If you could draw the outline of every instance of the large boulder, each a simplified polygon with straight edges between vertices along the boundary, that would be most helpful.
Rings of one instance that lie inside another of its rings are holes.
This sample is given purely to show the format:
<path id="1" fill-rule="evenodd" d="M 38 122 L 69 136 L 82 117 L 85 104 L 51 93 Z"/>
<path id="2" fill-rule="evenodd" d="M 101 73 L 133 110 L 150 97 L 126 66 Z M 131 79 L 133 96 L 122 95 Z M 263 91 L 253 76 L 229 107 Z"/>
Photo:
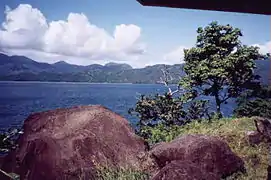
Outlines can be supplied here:
<path id="1" fill-rule="evenodd" d="M 220 178 L 214 174 L 209 172 L 206 172 L 199 168 L 200 167 L 196 164 L 188 161 L 172 161 L 161 169 L 151 180 L 220 180 Z"/>
<path id="2" fill-rule="evenodd" d="M 223 141 L 215 137 L 203 135 L 183 135 L 172 141 L 168 143 L 161 143 L 153 148 L 150 152 L 152 157 L 153 157 L 160 168 L 161 169 L 171 162 L 176 160 L 181 161 L 186 161 L 194 163 L 204 172 L 214 174 L 220 178 L 223 178 L 235 172 L 239 171 L 245 171 L 244 164 L 241 158 L 237 156 L 233 153 L 228 145 Z"/>
<path id="3" fill-rule="evenodd" d="M 133 130 L 129 125 L 128 121 L 119 115 L 101 106 L 82 106 L 64 109 L 58 109 L 34 114 L 29 116 L 25 121 L 23 126 L 24 134 L 19 137 L 18 141 L 19 147 L 17 150 L 10 152 L 4 160 L 2 167 L 6 172 L 13 172 L 20 175 L 21 179 L 36 180 L 73 179 L 95 179 L 95 173 L 98 166 L 119 167 L 140 170 L 141 163 L 138 155 L 144 154 L 146 149 L 145 141 L 135 135 Z"/>

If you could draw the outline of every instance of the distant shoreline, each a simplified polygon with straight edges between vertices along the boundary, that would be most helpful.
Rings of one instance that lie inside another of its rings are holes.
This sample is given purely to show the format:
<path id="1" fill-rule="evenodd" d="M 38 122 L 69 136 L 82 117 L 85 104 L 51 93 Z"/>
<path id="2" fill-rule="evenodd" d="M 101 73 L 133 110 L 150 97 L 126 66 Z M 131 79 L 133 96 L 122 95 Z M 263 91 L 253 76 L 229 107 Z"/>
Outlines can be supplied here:
<path id="1" fill-rule="evenodd" d="M 102 82 L 98 83 L 100 82 L 94 83 L 96 82 L 78 82 L 70 81 L 72 82 L 56 81 L 2 81 L 4 80 L 0 81 L 0 83 L 48 83 L 63 84 L 67 84 L 65 83 L 70 84 L 121 84 L 134 85 L 132 84 L 141 85 L 162 85 L 164 84 L 156 83 L 108 83 L 104 82 L 104 83 Z"/>
<path id="2" fill-rule="evenodd" d="M 83 82 L 67 81 L 0 81 L 0 83 L 10 82 L 11 83 L 75 83 L 90 84 L 134 84 L 132 83 L 105 83 L 107 82 L 103 83 L 102 82 L 100 83 L 87 82 Z"/>

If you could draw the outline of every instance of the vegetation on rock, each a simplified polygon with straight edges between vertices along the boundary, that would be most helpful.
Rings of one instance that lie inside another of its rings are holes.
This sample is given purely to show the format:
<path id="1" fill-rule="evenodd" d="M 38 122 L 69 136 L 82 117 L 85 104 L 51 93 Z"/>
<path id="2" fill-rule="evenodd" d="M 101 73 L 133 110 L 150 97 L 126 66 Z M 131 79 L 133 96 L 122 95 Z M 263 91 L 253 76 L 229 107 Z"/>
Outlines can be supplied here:
<path id="1" fill-rule="evenodd" d="M 266 87 L 261 85 L 260 77 L 256 71 L 256 61 L 262 61 L 270 55 L 261 55 L 257 47 L 243 45 L 239 39 L 242 35 L 240 30 L 229 25 L 220 25 L 216 22 L 213 22 L 204 28 L 198 28 L 198 33 L 196 46 L 190 49 L 184 51 L 184 59 L 185 63 L 183 69 L 185 75 L 181 79 L 177 91 L 172 91 L 169 87 L 169 91 L 163 95 L 147 96 L 142 95 L 136 104 L 135 108 L 130 110 L 130 114 L 136 114 L 139 119 L 139 123 L 138 134 L 147 140 L 151 145 L 163 141 L 170 141 L 182 134 L 201 134 L 214 135 L 219 137 L 227 142 L 236 154 L 240 156 L 246 163 L 247 173 L 230 177 L 229 179 L 265 179 L 266 175 L 267 161 L 267 145 L 263 143 L 256 146 L 250 146 L 245 136 L 246 132 L 251 130 L 255 130 L 253 120 L 248 118 L 236 119 L 224 119 L 221 110 L 221 105 L 226 104 L 229 99 L 233 98 L 237 99 L 238 106 L 234 113 L 236 117 L 252 117 L 254 116 L 271 117 L 271 102 L 270 104 L 271 92 L 270 87 Z M 209 112 L 208 101 L 199 101 L 196 99 L 202 95 L 214 97 L 216 105 L 216 112 Z M 166 75 L 163 83 L 168 87 L 169 82 Z"/>
<path id="2" fill-rule="evenodd" d="M 159 126 L 154 127 L 152 130 L 157 132 L 150 137 L 150 141 L 157 142 L 161 142 L 165 141 L 168 142 L 174 139 L 179 136 L 189 134 L 200 134 L 204 135 L 215 136 L 224 141 L 229 145 L 233 152 L 243 159 L 242 160 L 245 162 L 246 173 L 237 173 L 230 176 L 225 179 L 230 180 L 236 179 L 241 180 L 255 179 L 260 180 L 265 180 L 267 176 L 267 172 L 266 169 L 268 165 L 268 148 L 267 144 L 263 143 L 253 146 L 249 145 L 248 139 L 246 135 L 248 131 L 255 131 L 254 118 L 242 118 L 238 119 L 232 118 L 225 118 L 218 120 L 218 119 L 211 121 L 200 121 L 202 122 L 195 121 L 191 123 L 187 124 L 183 126 L 172 126 L 169 132 Z M 149 177 L 146 173 L 142 172 L 131 171 L 122 169 L 118 170 L 103 168 L 100 172 L 100 178 L 105 180 L 114 179 L 122 180 L 135 179 L 149 179 Z"/>
<path id="3" fill-rule="evenodd" d="M 157 75 L 158 70 L 165 78 L 160 80 L 169 88 L 167 93 L 160 95 L 147 96 L 143 95 L 138 100 L 134 108 L 130 109 L 129 113 L 137 116 L 139 120 L 138 125 L 137 133 L 152 145 L 164 141 L 168 142 L 183 134 L 199 134 L 216 136 L 227 142 L 233 151 L 235 153 L 245 161 L 247 173 L 243 174 L 235 174 L 227 179 L 265 179 L 266 175 L 268 150 L 267 145 L 263 143 L 253 146 L 249 144 L 246 134 L 249 131 L 255 131 L 255 126 L 251 117 L 256 116 L 271 118 L 271 91 L 270 87 L 262 87 L 259 80 L 260 76 L 254 72 L 256 67 L 255 60 L 263 59 L 267 57 L 260 54 L 257 47 L 243 45 L 239 39 L 242 35 L 240 29 L 227 25 L 220 25 L 216 22 L 213 22 L 204 28 L 198 28 L 197 33 L 198 33 L 196 45 L 190 49 L 184 50 L 184 58 L 185 64 L 178 67 L 178 72 L 182 77 L 177 88 L 173 91 L 169 85 L 176 80 L 169 75 L 173 66 L 167 66 L 166 69 L 160 72 L 161 66 L 157 70 L 150 67 L 144 68 L 144 71 L 132 69 L 123 64 L 123 71 L 114 71 L 114 73 L 104 74 L 101 69 L 93 71 L 87 71 L 87 76 L 85 73 L 72 73 L 71 77 L 76 77 L 80 79 L 81 75 L 91 82 L 101 81 L 108 82 L 118 82 L 123 76 L 127 77 L 123 82 L 128 82 L 145 83 L 150 81 L 149 79 L 139 78 L 135 75 L 140 72 L 142 76 L 153 73 Z M 110 169 L 102 167 L 99 172 L 100 179 L 149 179 L 148 173 L 123 169 Z M 225 103 L 231 98 L 237 98 L 238 107 L 234 112 L 237 119 L 224 119 L 221 110 L 221 105 Z M 210 112 L 208 101 L 196 99 L 202 95 L 211 96 L 215 99 L 216 107 L 215 112 Z M 1 144 L 1 148 L 11 149 L 14 145 L 13 141 L 7 141 L 8 135 L 4 134 L 0 136 Z M 46 76 L 51 73 L 54 79 L 55 74 L 50 72 L 39 72 L 39 74 L 48 73 Z M 151 83 L 156 83 L 158 79 L 151 79 Z M 112 63 L 104 67 L 107 68 L 112 68 Z M 61 79 L 63 74 L 56 76 Z M 118 65 L 113 64 L 114 67 Z"/>

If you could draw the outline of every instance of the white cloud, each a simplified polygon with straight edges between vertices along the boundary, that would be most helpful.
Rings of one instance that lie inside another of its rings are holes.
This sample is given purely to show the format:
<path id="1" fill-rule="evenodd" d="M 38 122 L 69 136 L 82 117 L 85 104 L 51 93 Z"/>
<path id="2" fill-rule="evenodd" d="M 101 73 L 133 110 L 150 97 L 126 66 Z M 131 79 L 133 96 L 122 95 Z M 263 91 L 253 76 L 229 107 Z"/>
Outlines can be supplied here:
<path id="1" fill-rule="evenodd" d="M 163 58 L 166 64 L 177 64 L 184 63 L 184 49 L 186 49 L 188 48 L 184 46 L 180 46 L 170 52 L 164 55 L 164 58 Z"/>
<path id="2" fill-rule="evenodd" d="M 170 52 L 164 55 L 164 63 L 167 64 L 177 64 L 184 63 L 184 49 L 185 49 L 189 48 L 184 46 L 179 46 Z M 256 46 L 260 48 L 259 50 L 261 54 L 271 53 L 271 41 L 268 42 L 263 44 L 255 44 L 251 46 Z M 236 49 L 235 50 L 236 52 Z"/>
<path id="3" fill-rule="evenodd" d="M 252 46 L 256 46 L 260 48 L 260 51 L 259 49 L 260 53 L 264 54 L 269 53 L 271 53 L 271 41 L 268 42 L 263 44 L 255 44 Z"/>
<path id="4" fill-rule="evenodd" d="M 49 22 L 48 23 L 41 11 L 27 4 L 20 4 L 16 9 L 10 9 L 7 5 L 5 10 L 6 20 L 2 24 L 2 29 L 0 29 L 0 49 L 11 54 L 17 54 L 30 56 L 34 56 L 39 59 L 48 59 L 49 56 L 50 62 L 56 57 L 63 58 L 71 57 L 75 59 L 85 59 L 74 64 L 82 63 L 85 64 L 90 64 L 94 61 L 103 61 L 107 59 L 117 61 L 127 60 L 136 61 L 144 53 L 146 48 L 144 43 L 140 42 L 141 32 L 141 28 L 132 24 L 127 25 L 123 24 L 116 26 L 113 35 L 110 35 L 106 30 L 91 24 L 88 18 L 84 14 L 72 13 L 68 15 L 67 20 L 61 20 Z"/>
<path id="5" fill-rule="evenodd" d="M 41 48 L 42 44 L 42 37 L 48 28 L 46 20 L 42 13 L 37 9 L 33 8 L 29 5 L 20 5 L 12 11 L 7 5 L 5 12 L 6 17 L 6 21 L 2 23 L 3 30 L 0 31 L 0 46 L 3 48 L 18 48 L 22 49 L 25 48 Z"/>

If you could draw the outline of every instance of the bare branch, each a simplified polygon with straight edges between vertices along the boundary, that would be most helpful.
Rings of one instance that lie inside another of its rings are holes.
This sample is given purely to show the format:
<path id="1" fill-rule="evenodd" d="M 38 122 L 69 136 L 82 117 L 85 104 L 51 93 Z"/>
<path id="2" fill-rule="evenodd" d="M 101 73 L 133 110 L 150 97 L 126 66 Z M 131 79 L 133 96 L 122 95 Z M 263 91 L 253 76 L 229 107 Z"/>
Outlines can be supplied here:
<path id="1" fill-rule="evenodd" d="M 173 78 L 169 72 L 168 71 L 166 67 L 164 68 L 166 69 L 161 69 L 162 73 L 163 73 L 163 77 L 160 77 L 161 83 L 163 83 L 168 89 L 168 94 L 172 96 L 173 95 L 179 92 L 180 90 L 180 86 L 178 85 L 176 90 L 172 91 L 172 90 L 169 85 L 169 81 L 172 81 L 173 79 Z"/>

